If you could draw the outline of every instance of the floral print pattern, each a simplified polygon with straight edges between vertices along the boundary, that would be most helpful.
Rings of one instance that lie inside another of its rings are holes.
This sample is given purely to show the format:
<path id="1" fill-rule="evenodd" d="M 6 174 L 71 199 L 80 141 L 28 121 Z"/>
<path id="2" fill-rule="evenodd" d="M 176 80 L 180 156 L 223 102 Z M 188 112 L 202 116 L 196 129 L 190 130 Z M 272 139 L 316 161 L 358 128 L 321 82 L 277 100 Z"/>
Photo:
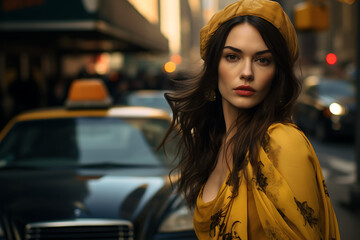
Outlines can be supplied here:
<path id="1" fill-rule="evenodd" d="M 272 161 L 275 167 L 278 167 L 278 158 L 281 150 L 281 146 L 272 147 L 270 143 L 271 139 L 269 134 L 270 132 L 268 134 L 267 132 L 261 142 L 261 146 L 269 159 Z"/>
<path id="2" fill-rule="evenodd" d="M 236 221 L 232 224 L 231 231 L 232 232 L 224 234 L 223 239 L 226 240 L 241 240 L 241 238 L 237 232 L 236 233 L 235 226 L 238 224 L 240 224 L 240 221 Z"/>
<path id="3" fill-rule="evenodd" d="M 328 198 L 329 196 L 328 190 L 324 179 L 322 182 L 324 190 L 325 193 Z"/>
<path id="4" fill-rule="evenodd" d="M 231 207 L 232 200 L 229 200 L 231 201 L 227 204 L 225 208 L 222 208 L 218 210 L 215 214 L 211 216 L 210 230 L 209 233 L 210 238 L 212 238 L 216 237 L 217 230 L 218 232 L 219 237 L 224 240 L 241 240 L 241 238 L 235 228 L 239 223 L 240 225 L 240 221 L 236 221 L 232 223 L 230 232 L 226 232 L 226 225 L 228 213 Z"/>
<path id="5" fill-rule="evenodd" d="M 314 216 L 314 211 L 312 208 L 308 206 L 307 201 L 301 202 L 294 198 L 294 200 L 298 208 L 298 209 L 304 218 L 305 222 L 305 226 L 307 223 L 312 227 L 314 226 L 318 223 L 319 219 L 315 217 Z"/>
<path id="6" fill-rule="evenodd" d="M 224 209 L 219 209 L 219 211 L 215 213 L 215 214 L 211 216 L 210 233 L 210 237 L 215 237 L 216 233 L 216 227 L 218 227 L 220 232 L 222 232 L 225 226 L 224 221 L 225 216 L 226 218 L 226 211 L 222 210 Z"/>
<path id="7" fill-rule="evenodd" d="M 263 171 L 261 171 L 264 166 L 264 165 L 260 160 L 259 165 L 257 169 L 256 176 L 256 182 L 258 186 L 258 190 L 263 191 L 264 193 L 266 192 L 266 188 L 268 184 L 267 181 L 268 178 L 266 177 L 265 176 L 262 172 Z"/>

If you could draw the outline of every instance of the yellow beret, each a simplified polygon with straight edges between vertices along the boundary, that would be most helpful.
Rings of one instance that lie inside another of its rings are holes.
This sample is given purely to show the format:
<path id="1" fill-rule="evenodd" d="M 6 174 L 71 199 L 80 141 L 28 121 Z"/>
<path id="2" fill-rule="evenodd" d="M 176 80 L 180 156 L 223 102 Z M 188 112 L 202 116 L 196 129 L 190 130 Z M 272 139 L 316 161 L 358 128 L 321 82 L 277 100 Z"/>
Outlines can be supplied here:
<path id="1" fill-rule="evenodd" d="M 278 2 L 267 0 L 240 0 L 229 5 L 215 14 L 210 20 L 200 31 L 200 53 L 203 60 L 204 58 L 208 42 L 212 36 L 221 25 L 227 21 L 235 17 L 239 16 L 250 15 L 259 17 L 266 20 L 276 27 L 280 32 L 284 38 L 287 44 L 293 63 L 295 62 L 299 54 L 298 43 L 296 32 L 293 25 L 291 21 Z"/>

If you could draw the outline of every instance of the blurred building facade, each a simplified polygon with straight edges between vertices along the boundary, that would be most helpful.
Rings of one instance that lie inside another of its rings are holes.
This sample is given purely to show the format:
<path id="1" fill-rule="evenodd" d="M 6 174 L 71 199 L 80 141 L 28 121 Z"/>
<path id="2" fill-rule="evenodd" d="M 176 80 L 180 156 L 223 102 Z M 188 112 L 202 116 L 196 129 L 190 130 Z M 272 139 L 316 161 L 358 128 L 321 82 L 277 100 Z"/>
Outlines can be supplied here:
<path id="1" fill-rule="evenodd" d="M 356 53 L 355 49 L 359 46 L 356 40 L 356 30 L 359 24 L 356 20 L 356 9 L 354 6 L 354 0 L 318 0 L 314 1 L 306 0 L 278 0 L 294 24 L 294 12 L 297 4 L 308 2 L 319 6 L 326 5 L 329 9 L 329 25 L 327 29 L 320 31 L 297 31 L 299 42 L 300 54 L 299 63 L 302 69 L 301 75 L 318 74 L 345 74 L 352 78 L 355 70 Z M 231 3 L 236 2 L 236 0 L 203 0 L 203 21 L 206 23 L 215 12 Z M 329 53 L 334 53 L 338 59 L 336 64 L 330 65 L 326 63 L 326 55 Z"/>
<path id="2" fill-rule="evenodd" d="M 326 29 L 319 31 L 303 31 L 297 30 L 299 42 L 300 52 L 299 64 L 301 64 L 302 70 L 301 75 L 322 74 L 323 75 L 345 75 L 354 78 L 355 65 L 356 59 L 356 53 L 355 49 L 359 46 L 356 40 L 356 32 L 359 24 L 356 20 L 356 9 L 354 6 L 354 1 L 332 0 L 320 0 L 316 1 L 300 0 L 282 0 L 277 2 L 279 2 L 292 20 L 294 23 L 294 10 L 298 4 L 306 2 L 313 2 L 313 3 L 321 6 L 326 5 L 329 10 L 329 24 Z M 329 65 L 326 61 L 326 55 L 333 52 L 337 57 L 337 62 L 333 65 Z"/>
<path id="3" fill-rule="evenodd" d="M 158 72 L 164 71 L 164 62 L 171 61 L 176 57 L 176 72 L 189 71 L 200 71 L 202 62 L 199 52 L 199 31 L 215 12 L 236 0 L 67 0 L 0 0 L 0 120 L 0 126 L 13 115 L 29 108 L 61 104 L 65 94 L 67 84 L 73 79 L 79 77 L 96 77 L 107 74 L 107 79 L 112 81 L 126 76 L 133 87 L 145 87 L 147 85 L 136 80 L 141 77 L 158 76 Z M 300 63 L 302 67 L 302 75 L 314 74 L 337 73 L 345 70 L 346 74 L 353 71 L 357 44 L 355 34 L 357 27 L 355 8 L 341 0 L 319 0 L 314 2 L 328 5 L 330 10 L 329 27 L 323 31 L 298 31 L 300 51 Z M 307 0 L 278 0 L 293 21 L 294 11 L 296 5 Z M 331 66 L 325 63 L 325 55 L 332 52 L 338 56 L 338 62 Z M 130 87 L 121 83 L 119 88 L 125 89 Z"/>
<path id="4" fill-rule="evenodd" d="M 161 21 L 160 17 L 161 13 L 160 0 L 148 0 L 144 1 L 128 0 L 26 0 L 22 1 L 0 0 L 0 125 L 2 126 L 9 118 L 18 113 L 33 108 L 61 104 L 66 92 L 66 88 L 70 81 L 78 77 L 99 77 L 105 74 L 110 80 L 115 78 L 110 75 L 113 70 L 117 72 L 124 68 L 131 73 L 135 74 L 140 65 L 146 65 L 147 59 L 154 55 L 167 55 L 169 51 L 169 42 L 160 29 Z M 141 54 L 145 55 L 139 64 L 134 64 L 136 56 Z M 161 63 L 153 61 L 155 66 Z"/>

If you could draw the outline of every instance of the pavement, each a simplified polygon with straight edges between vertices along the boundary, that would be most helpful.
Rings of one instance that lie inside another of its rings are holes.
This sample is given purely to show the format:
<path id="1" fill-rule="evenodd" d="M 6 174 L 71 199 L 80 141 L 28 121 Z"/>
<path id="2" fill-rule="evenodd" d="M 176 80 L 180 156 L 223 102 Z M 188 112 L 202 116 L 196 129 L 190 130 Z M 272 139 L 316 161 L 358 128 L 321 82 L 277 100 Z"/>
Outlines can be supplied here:
<path id="1" fill-rule="evenodd" d="M 342 145 L 337 143 L 328 145 L 323 145 L 313 140 L 311 140 L 320 162 L 326 182 L 329 194 L 337 217 L 341 239 L 344 240 L 360 240 L 360 209 L 355 209 L 350 206 L 350 190 L 356 181 L 355 145 L 351 144 L 346 144 Z"/>
<path id="2" fill-rule="evenodd" d="M 350 190 L 351 184 L 340 184 L 336 182 L 331 180 L 327 180 L 326 182 L 333 206 L 337 217 L 341 239 L 344 240 L 360 240 L 360 209 L 353 209 L 350 205 Z"/>

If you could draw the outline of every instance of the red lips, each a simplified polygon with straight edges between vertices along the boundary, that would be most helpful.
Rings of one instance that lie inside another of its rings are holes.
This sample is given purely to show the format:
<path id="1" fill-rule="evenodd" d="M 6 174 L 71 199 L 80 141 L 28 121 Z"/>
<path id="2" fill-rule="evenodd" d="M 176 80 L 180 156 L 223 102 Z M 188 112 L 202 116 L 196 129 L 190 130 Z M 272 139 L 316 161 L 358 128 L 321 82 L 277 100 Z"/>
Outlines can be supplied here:
<path id="1" fill-rule="evenodd" d="M 254 94 L 255 92 L 255 91 L 252 87 L 243 85 L 241 86 L 239 86 L 234 89 L 236 93 L 237 94 L 241 96 L 250 96 Z"/>

